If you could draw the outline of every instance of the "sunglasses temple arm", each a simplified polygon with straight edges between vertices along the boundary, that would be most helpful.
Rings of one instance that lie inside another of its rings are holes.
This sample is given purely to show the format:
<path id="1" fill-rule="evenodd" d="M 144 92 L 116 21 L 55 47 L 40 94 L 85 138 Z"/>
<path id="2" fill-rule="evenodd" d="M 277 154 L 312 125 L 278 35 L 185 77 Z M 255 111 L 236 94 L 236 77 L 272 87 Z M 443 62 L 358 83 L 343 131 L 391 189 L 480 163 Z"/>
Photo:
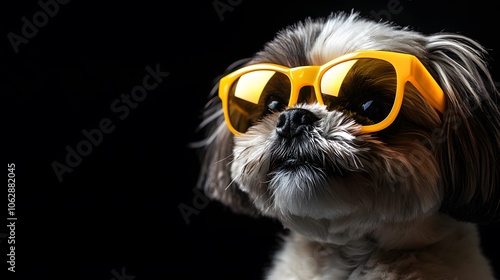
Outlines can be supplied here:
<path id="1" fill-rule="evenodd" d="M 442 113 L 444 113 L 446 105 L 445 95 L 443 91 L 439 85 L 425 67 L 417 58 L 412 60 L 412 67 L 413 79 L 411 82 L 422 94 L 428 101 L 431 105 Z"/>

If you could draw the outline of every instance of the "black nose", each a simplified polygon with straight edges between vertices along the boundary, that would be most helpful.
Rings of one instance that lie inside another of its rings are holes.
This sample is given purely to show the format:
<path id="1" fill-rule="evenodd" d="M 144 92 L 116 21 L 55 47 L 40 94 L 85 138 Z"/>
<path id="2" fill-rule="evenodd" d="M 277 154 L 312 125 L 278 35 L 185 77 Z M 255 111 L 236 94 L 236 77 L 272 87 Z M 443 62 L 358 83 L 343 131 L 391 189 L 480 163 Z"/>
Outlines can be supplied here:
<path id="1" fill-rule="evenodd" d="M 295 137 L 303 132 L 307 127 L 312 125 L 316 121 L 320 119 L 310 111 L 305 109 L 299 108 L 294 108 L 282 112 L 278 119 L 276 127 L 276 132 L 281 136 L 287 138 L 291 138 Z"/>

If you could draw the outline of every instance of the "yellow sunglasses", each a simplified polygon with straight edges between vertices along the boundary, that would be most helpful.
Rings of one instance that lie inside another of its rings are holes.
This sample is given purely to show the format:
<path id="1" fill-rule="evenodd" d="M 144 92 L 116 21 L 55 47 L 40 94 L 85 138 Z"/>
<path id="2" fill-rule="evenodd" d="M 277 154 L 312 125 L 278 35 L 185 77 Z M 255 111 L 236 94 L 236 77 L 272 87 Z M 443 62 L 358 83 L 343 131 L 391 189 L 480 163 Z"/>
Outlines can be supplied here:
<path id="1" fill-rule="evenodd" d="M 219 85 L 219 96 L 222 102 L 226 124 L 232 133 L 236 135 L 245 133 L 251 125 L 267 114 L 279 111 L 298 103 L 309 102 L 314 98 L 319 104 L 326 105 L 328 110 L 341 110 L 349 112 L 361 125 L 361 133 L 368 133 L 382 130 L 389 126 L 396 118 L 401 107 L 406 82 L 410 82 L 434 108 L 443 113 L 445 109 L 445 97 L 442 89 L 423 65 L 415 56 L 396 52 L 367 50 L 347 54 L 332 60 L 322 66 L 303 66 L 291 68 L 275 64 L 263 63 L 243 67 L 221 78 Z M 382 103 L 386 106 L 376 106 Z"/>

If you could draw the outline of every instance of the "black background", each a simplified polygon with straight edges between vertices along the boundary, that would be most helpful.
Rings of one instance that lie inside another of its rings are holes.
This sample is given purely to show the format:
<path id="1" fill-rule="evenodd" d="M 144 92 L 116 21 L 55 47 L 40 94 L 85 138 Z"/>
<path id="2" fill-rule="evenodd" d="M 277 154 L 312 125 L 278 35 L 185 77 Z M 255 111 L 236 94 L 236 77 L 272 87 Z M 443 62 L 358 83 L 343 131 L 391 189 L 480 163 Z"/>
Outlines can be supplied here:
<path id="1" fill-rule="evenodd" d="M 196 153 L 186 145 L 199 139 L 196 128 L 201 110 L 217 76 L 232 62 L 252 55 L 281 28 L 309 16 L 325 16 L 335 11 L 356 9 L 366 17 L 387 19 L 425 33 L 448 31 L 462 33 L 477 40 L 490 49 L 493 59 L 498 58 L 497 13 L 491 1 L 411 1 L 407 0 L 357 1 L 261 1 L 239 0 L 197 1 L 121 1 L 109 2 L 72 0 L 60 7 L 26 42 L 19 45 L 17 54 L 7 34 L 22 35 L 23 16 L 33 23 L 33 16 L 43 9 L 37 1 L 5 1 L 0 4 L 0 93 L 2 108 L 2 161 L 16 164 L 16 273 L 7 273 L 9 279 L 92 279 L 100 280 L 121 279 L 151 280 L 155 279 L 260 279 L 272 253 L 278 246 L 277 234 L 282 232 L 280 225 L 270 220 L 258 220 L 232 214 L 216 203 L 207 204 L 194 190 L 199 165 Z M 52 166 L 55 161 L 66 165 L 67 148 L 76 149 L 86 138 L 82 131 L 93 131 L 108 117 L 115 130 L 104 134 L 98 143 L 59 181 Z M 170 74 L 126 115 L 114 112 L 111 107 L 144 81 L 148 66 Z M 500 226 L 481 227 L 484 251 L 491 259 L 496 270 L 500 272 L 500 256 L 497 252 Z M 7 220 L 2 218 L 0 241 L 2 273 L 7 271 Z M 198 210 L 186 220 L 181 214 L 180 206 Z M 0 213 L 7 213 L 7 190 L 5 185 L 1 206 Z M 229 5 L 230 9 L 218 13 L 213 4 Z"/>

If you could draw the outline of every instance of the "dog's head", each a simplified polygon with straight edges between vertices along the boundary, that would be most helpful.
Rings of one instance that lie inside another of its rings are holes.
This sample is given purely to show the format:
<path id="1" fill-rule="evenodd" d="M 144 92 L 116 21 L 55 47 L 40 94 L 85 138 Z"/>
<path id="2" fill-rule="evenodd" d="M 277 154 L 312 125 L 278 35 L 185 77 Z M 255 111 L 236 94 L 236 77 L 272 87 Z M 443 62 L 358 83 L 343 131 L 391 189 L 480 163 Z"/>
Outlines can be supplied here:
<path id="1" fill-rule="evenodd" d="M 363 234 L 379 225 L 395 222 L 411 221 L 420 217 L 445 214 L 457 220 L 480 223 L 498 220 L 500 161 L 500 130 L 499 95 L 488 69 L 486 50 L 473 40 L 458 34 L 441 33 L 426 35 L 388 23 L 370 21 L 355 13 L 337 13 L 323 19 L 309 19 L 284 29 L 251 58 L 232 65 L 212 93 L 204 114 L 207 137 L 202 146 L 203 157 L 200 184 L 207 194 L 241 213 L 258 214 L 276 218 L 289 227 L 321 239 L 335 226 L 334 232 L 341 234 Z"/>

